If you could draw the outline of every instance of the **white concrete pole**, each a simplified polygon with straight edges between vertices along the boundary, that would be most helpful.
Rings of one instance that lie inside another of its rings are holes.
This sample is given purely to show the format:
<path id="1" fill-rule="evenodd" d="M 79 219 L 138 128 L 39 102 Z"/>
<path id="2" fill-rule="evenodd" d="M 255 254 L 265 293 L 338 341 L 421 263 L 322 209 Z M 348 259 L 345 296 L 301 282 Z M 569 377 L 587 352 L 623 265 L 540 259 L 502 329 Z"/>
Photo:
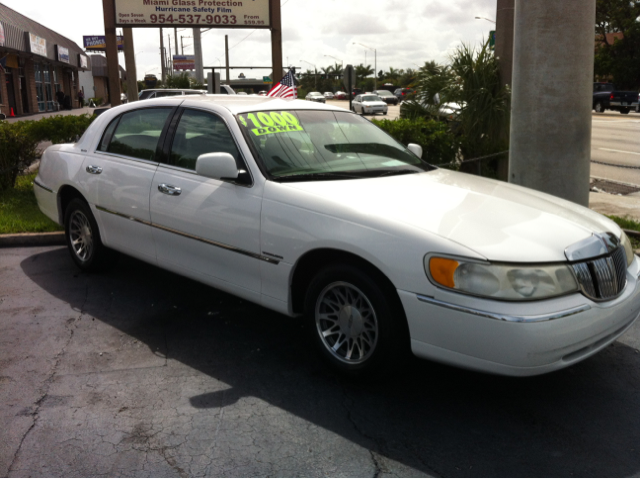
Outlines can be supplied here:
<path id="1" fill-rule="evenodd" d="M 555 195 L 588 207 L 591 142 L 591 116 L 594 63 L 594 31 L 596 0 L 515 0 L 515 24 L 513 86 L 509 175 L 510 182 Z"/>
<path id="2" fill-rule="evenodd" d="M 201 38 L 201 28 L 194 28 L 193 31 L 194 44 L 195 64 L 196 81 L 200 84 L 204 84 L 203 62 L 203 58 Z"/>

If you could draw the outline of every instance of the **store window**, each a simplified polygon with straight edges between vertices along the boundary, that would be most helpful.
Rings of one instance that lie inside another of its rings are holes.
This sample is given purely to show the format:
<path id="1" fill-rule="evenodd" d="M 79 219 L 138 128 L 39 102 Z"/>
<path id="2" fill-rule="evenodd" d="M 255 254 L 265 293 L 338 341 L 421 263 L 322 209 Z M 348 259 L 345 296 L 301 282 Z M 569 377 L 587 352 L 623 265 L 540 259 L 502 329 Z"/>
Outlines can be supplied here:
<path id="1" fill-rule="evenodd" d="M 42 65 L 38 63 L 34 63 L 35 76 L 35 80 L 37 100 L 38 108 L 39 112 L 45 111 L 46 103 L 44 91 L 43 79 L 42 70 Z"/>
<path id="2" fill-rule="evenodd" d="M 44 65 L 43 72 L 43 81 L 45 89 L 46 95 L 46 102 L 47 110 L 50 111 L 56 110 L 52 88 L 51 76 L 50 67 L 49 65 Z"/>

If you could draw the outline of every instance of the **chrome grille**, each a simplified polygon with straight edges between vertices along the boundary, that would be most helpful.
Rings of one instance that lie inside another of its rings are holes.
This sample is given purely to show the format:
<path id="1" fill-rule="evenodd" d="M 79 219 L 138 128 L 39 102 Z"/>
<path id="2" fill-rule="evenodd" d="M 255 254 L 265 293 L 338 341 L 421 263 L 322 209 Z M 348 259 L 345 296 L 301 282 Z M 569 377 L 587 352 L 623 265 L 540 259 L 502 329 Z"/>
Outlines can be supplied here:
<path id="1" fill-rule="evenodd" d="M 619 246 L 608 256 L 573 264 L 572 267 L 583 293 L 588 297 L 597 301 L 604 301 L 615 298 L 622 292 L 626 285 L 626 271 L 627 267 L 626 254 L 623 247 Z"/>

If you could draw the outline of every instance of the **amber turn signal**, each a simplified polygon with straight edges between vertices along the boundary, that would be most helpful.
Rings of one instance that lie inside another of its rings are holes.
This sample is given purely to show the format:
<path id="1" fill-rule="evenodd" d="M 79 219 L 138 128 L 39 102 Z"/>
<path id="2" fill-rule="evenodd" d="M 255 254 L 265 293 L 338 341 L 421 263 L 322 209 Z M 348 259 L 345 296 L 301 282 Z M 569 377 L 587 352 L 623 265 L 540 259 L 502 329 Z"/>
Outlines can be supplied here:
<path id="1" fill-rule="evenodd" d="M 459 265 L 457 261 L 445 258 L 434 257 L 430 259 L 429 266 L 431 276 L 434 281 L 446 287 L 453 288 L 455 287 L 454 274 Z"/>

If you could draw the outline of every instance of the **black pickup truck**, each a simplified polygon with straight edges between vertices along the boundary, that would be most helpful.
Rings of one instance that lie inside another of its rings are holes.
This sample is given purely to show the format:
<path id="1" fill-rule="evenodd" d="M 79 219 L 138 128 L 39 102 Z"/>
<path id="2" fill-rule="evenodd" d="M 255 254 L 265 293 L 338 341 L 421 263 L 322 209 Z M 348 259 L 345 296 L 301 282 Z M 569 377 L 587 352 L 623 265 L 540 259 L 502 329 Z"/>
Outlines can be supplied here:
<path id="1" fill-rule="evenodd" d="M 613 83 L 594 82 L 593 99 L 593 109 L 600 114 L 606 110 L 613 110 L 618 111 L 623 114 L 627 114 L 633 109 L 635 112 L 639 103 L 639 93 L 632 91 L 617 91 Z"/>

